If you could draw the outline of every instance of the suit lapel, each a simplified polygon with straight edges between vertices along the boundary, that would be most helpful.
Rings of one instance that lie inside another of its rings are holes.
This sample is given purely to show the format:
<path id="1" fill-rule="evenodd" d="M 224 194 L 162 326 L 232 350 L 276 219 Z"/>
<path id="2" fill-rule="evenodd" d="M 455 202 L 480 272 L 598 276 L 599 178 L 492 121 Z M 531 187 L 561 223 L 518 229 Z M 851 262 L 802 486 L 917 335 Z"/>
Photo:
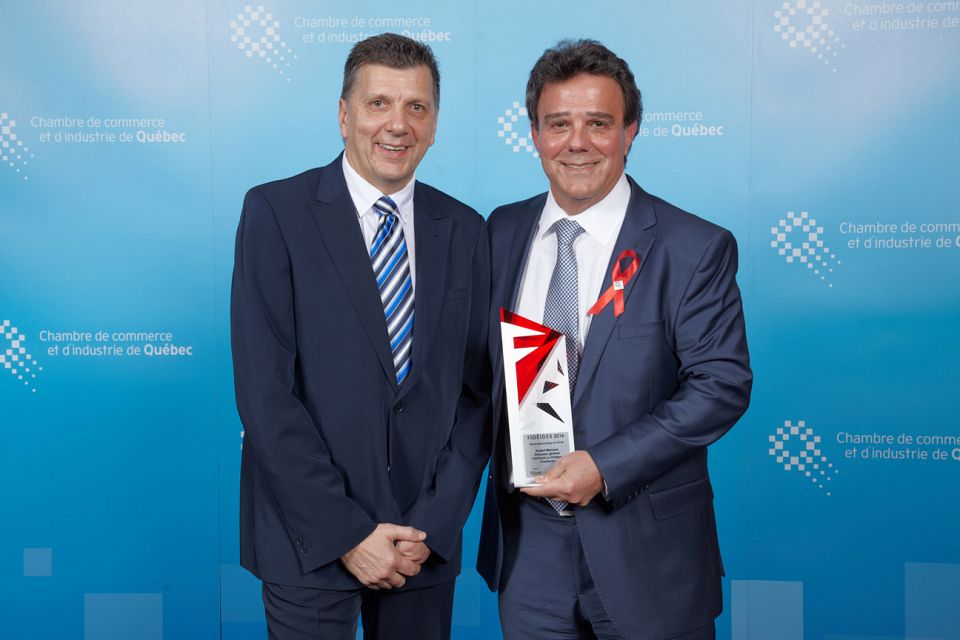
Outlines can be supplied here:
<path id="1" fill-rule="evenodd" d="M 414 220 L 415 240 L 414 257 L 416 273 L 414 309 L 414 334 L 412 346 L 411 370 L 400 391 L 400 398 L 413 386 L 424 366 L 438 320 L 443 299 L 451 232 L 451 220 L 443 216 L 440 206 L 420 184 L 416 182 L 414 194 Z"/>
<path id="2" fill-rule="evenodd" d="M 640 261 L 639 269 L 625 285 L 624 292 L 625 307 L 630 305 L 631 293 L 642 279 L 648 256 L 656 237 L 651 229 L 657 222 L 651 198 L 630 178 L 631 196 L 624 221 L 617 239 L 606 271 L 601 291 L 605 291 L 611 284 L 611 273 L 618 256 L 625 250 L 631 249 L 638 254 Z M 593 317 L 585 343 L 583 356 L 573 399 L 574 407 L 578 403 L 590 378 L 594 374 L 612 332 L 618 321 L 613 312 L 613 304 L 609 303 L 598 315 Z"/>
<path id="3" fill-rule="evenodd" d="M 510 292 L 508 309 L 515 310 L 519 297 L 524 266 L 532 243 L 539 219 L 546 201 L 546 194 L 533 201 L 518 224 L 513 234 L 508 266 L 507 280 L 512 286 Z"/>
<path id="4" fill-rule="evenodd" d="M 504 381 L 503 371 L 501 335 L 499 328 L 499 308 L 502 306 L 514 312 L 517 305 L 523 273 L 522 272 L 546 198 L 545 194 L 532 201 L 528 208 L 518 213 L 516 224 L 505 232 L 510 234 L 510 248 L 506 255 L 505 272 L 499 282 L 502 282 L 500 291 L 495 292 L 496 297 L 494 301 L 497 306 L 491 315 L 497 327 L 491 333 L 495 338 L 496 342 L 493 346 L 491 357 L 494 375 L 495 408 L 500 406 Z M 499 426 L 499 416 L 494 417 L 494 439 Z M 493 255 L 494 260 L 499 256 Z"/>
<path id="5" fill-rule="evenodd" d="M 347 189 L 339 158 L 323 169 L 316 201 L 310 204 L 314 219 L 334 267 L 346 290 L 389 380 L 396 386 L 396 374 L 387 334 L 382 302 L 374 279 L 369 257 L 358 221 L 356 209 Z"/>

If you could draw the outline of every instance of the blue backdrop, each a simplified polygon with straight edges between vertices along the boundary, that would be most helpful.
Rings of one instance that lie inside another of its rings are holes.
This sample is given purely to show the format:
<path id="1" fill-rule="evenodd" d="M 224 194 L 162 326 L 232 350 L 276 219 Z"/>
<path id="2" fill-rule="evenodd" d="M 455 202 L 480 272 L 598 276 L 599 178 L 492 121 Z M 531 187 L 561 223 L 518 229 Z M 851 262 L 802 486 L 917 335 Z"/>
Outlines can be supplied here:
<path id="1" fill-rule="evenodd" d="M 0 482 L 0 633 L 4 638 L 96 640 L 265 637 L 257 582 L 238 566 L 238 472 L 242 430 L 233 405 L 228 315 L 233 236 L 246 188 L 328 162 L 343 147 L 335 121 L 342 65 L 351 43 L 374 32 L 397 31 L 429 42 L 440 59 L 443 97 L 438 137 L 417 175 L 483 211 L 546 189 L 522 106 L 526 75 L 539 53 L 562 37 L 596 37 L 631 62 L 647 109 L 627 170 L 648 190 L 733 230 L 741 246 L 741 273 L 756 382 L 751 410 L 710 453 L 727 578 L 719 638 L 738 640 L 957 640 L 960 636 L 960 524 L 955 497 L 960 466 L 957 321 L 960 310 L 960 162 L 960 3 L 947 1 L 823 0 L 547 2 L 297 2 L 0 2 Z M 454 638 L 499 638 L 495 601 L 472 568 L 480 519 L 476 509 L 466 527 L 464 567 L 455 602 Z"/>

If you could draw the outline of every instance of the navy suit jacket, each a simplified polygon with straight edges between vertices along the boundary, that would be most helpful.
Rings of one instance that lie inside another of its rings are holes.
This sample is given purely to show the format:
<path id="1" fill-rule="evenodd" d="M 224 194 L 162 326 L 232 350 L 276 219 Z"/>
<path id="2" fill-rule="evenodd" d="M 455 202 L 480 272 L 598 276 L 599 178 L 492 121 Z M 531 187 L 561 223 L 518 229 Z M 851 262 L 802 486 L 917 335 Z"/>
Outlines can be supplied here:
<path id="1" fill-rule="evenodd" d="M 349 590 L 361 585 L 337 560 L 385 521 L 424 529 L 432 553 L 418 576 L 407 580 L 407 590 L 451 579 L 460 572 L 460 536 L 489 454 L 489 365 L 486 355 L 486 319 L 489 301 L 488 245 L 482 218 L 469 207 L 418 181 L 415 186 L 415 309 L 411 372 L 398 389 L 383 311 L 368 253 L 338 157 L 331 165 L 253 188 L 246 196 L 237 235 L 231 311 L 236 398 L 245 433 L 242 453 L 240 511 L 241 564 L 262 579 L 286 585 Z"/>
<path id="2" fill-rule="evenodd" d="M 711 621 L 721 610 L 721 566 L 707 463 L 707 446 L 723 435 L 747 408 L 752 379 L 745 336 L 740 293 L 736 283 L 737 247 L 731 233 L 646 193 L 631 179 L 631 198 L 602 287 L 608 288 L 614 260 L 627 248 L 640 255 L 639 271 L 625 284 L 625 310 L 617 319 L 611 302 L 591 321 L 573 399 L 575 447 L 590 452 L 606 482 L 608 499 L 598 496 L 586 507 L 577 507 L 576 522 L 588 566 L 608 615 L 625 637 L 652 640 L 674 637 Z M 477 567 L 492 589 L 498 589 L 511 570 L 503 564 L 504 530 L 516 526 L 518 493 L 507 493 L 503 483 L 506 425 L 503 409 L 501 340 L 497 316 L 500 306 L 514 310 L 529 246 L 547 195 L 498 208 L 488 220 L 493 271 L 489 346 L 495 374 L 493 413 L 500 418 L 494 429 L 494 453 L 487 490 Z"/>

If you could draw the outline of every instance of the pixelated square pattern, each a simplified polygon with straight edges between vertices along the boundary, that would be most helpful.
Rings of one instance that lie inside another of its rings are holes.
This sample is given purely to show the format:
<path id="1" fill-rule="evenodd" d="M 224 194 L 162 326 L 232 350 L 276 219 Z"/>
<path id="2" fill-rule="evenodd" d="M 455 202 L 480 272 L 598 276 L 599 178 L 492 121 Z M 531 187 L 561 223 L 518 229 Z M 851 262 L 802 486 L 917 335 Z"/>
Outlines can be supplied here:
<path id="1" fill-rule="evenodd" d="M 774 433 L 768 436 L 769 447 L 768 454 L 788 472 L 793 471 L 801 473 L 820 489 L 827 489 L 826 495 L 831 495 L 828 485 L 839 472 L 823 453 L 821 436 L 817 435 L 812 427 L 808 427 L 805 420 L 785 420 L 782 425 L 777 427 Z"/>
<path id="2" fill-rule="evenodd" d="M 50 577 L 52 574 L 52 548 L 23 548 L 23 575 L 26 577 Z"/>
<path id="3" fill-rule="evenodd" d="M 521 135 L 520 131 L 525 131 L 529 126 L 527 109 L 521 105 L 519 101 L 514 101 L 511 107 L 507 108 L 502 115 L 498 117 L 498 137 L 503 139 L 505 143 L 515 153 L 531 153 L 535 159 L 539 156 L 528 134 Z"/>
<path id="4" fill-rule="evenodd" d="M 803 582 L 745 580 L 733 580 L 731 584 L 731 640 L 803 640 Z"/>
<path id="5" fill-rule="evenodd" d="M 788 211 L 785 218 L 779 220 L 778 225 L 771 228 L 772 239 L 770 245 L 788 263 L 804 265 L 813 274 L 832 288 L 829 277 L 841 263 L 823 240 L 824 228 L 806 211 Z"/>
<path id="6" fill-rule="evenodd" d="M 256 7 L 246 6 L 229 24 L 231 31 L 230 39 L 247 58 L 258 59 L 269 65 L 281 75 L 285 75 L 291 64 L 297 57 L 281 35 L 281 24 L 262 4 Z"/>
<path id="7" fill-rule="evenodd" d="M 26 345 L 26 336 L 9 320 L 3 320 L 0 324 L 0 370 L 5 370 L 19 382 L 28 387 L 32 387 L 38 373 L 44 369 L 31 354 Z M 36 388 L 31 388 L 34 393 Z"/>
<path id="8" fill-rule="evenodd" d="M 808 51 L 836 71 L 833 61 L 838 54 L 839 50 L 845 47 L 840 38 L 829 25 L 827 19 L 829 12 L 821 0 L 789 0 L 782 3 L 781 7 L 773 13 L 774 21 L 773 30 L 792 48 L 802 48 Z"/>
<path id="9" fill-rule="evenodd" d="M 162 593 L 89 593 L 84 595 L 84 640 L 162 640 Z"/>
<path id="10" fill-rule="evenodd" d="M 0 161 L 18 174 L 25 180 L 29 180 L 25 171 L 34 155 L 19 137 L 16 130 L 17 124 L 7 112 L 1 112 L 0 117 Z"/>

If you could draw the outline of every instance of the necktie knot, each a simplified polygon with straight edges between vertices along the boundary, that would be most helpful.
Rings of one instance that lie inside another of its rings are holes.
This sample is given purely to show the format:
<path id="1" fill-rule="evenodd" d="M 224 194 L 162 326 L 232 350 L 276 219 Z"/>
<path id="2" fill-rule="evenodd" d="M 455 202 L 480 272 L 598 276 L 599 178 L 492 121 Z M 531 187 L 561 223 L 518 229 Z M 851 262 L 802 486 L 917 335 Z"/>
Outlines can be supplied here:
<path id="1" fill-rule="evenodd" d="M 569 248 L 573 242 L 584 230 L 576 221 L 568 218 L 562 218 L 555 223 L 554 227 L 557 237 L 559 247 L 564 248 Z"/>
<path id="2" fill-rule="evenodd" d="M 383 195 L 374 203 L 373 207 L 379 216 L 384 216 L 395 215 L 397 211 L 397 205 L 389 196 Z"/>

